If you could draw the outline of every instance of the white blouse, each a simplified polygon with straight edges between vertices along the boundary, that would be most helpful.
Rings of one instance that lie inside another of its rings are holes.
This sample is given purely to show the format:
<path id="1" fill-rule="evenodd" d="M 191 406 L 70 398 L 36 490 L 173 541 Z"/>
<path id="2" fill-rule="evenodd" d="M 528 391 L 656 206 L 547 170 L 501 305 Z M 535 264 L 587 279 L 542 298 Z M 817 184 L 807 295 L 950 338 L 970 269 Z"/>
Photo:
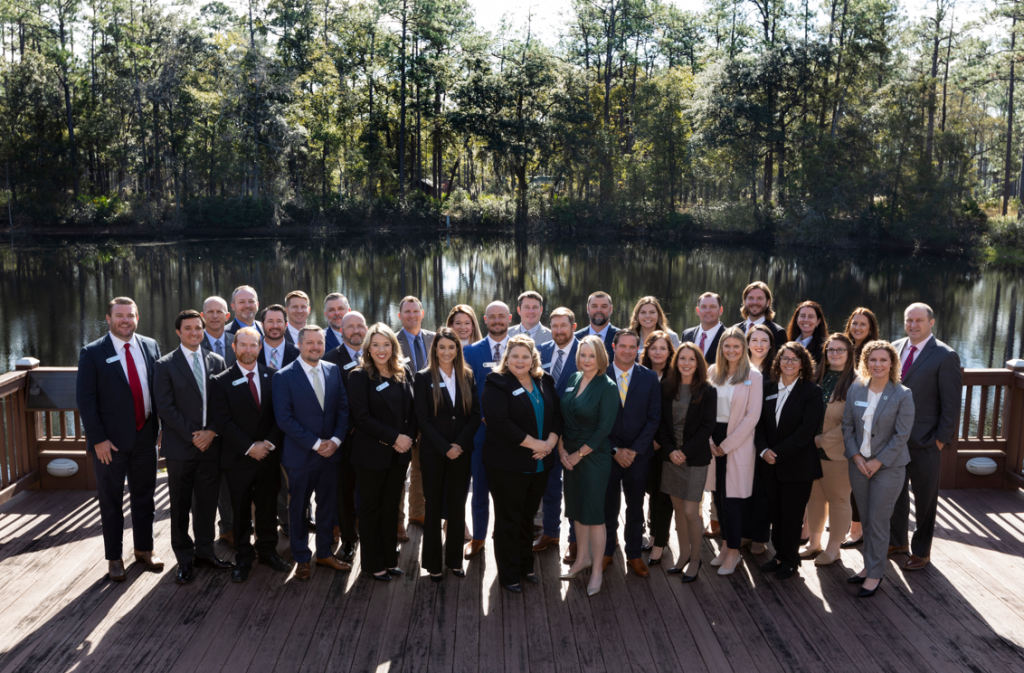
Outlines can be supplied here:
<path id="1" fill-rule="evenodd" d="M 448 377 L 443 370 L 439 366 L 438 370 L 444 386 L 448 393 L 453 407 L 455 406 L 456 388 L 456 384 L 454 374 L 454 369 L 452 377 Z"/>
<path id="2" fill-rule="evenodd" d="M 868 389 L 868 405 L 863 415 L 863 440 L 860 449 L 860 453 L 866 458 L 871 459 L 871 433 L 874 415 L 881 393 L 876 393 Z"/>
<path id="3" fill-rule="evenodd" d="M 721 423 L 728 423 L 730 417 L 732 400 L 734 391 L 737 384 L 727 383 L 719 386 L 715 386 L 717 391 L 717 409 L 716 422 Z"/>

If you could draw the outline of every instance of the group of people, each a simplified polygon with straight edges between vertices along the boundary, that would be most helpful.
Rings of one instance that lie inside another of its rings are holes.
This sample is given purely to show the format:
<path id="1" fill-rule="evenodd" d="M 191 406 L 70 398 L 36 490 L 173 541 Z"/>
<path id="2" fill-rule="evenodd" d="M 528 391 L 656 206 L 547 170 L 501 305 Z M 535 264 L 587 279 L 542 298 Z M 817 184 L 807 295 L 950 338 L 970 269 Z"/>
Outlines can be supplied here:
<path id="1" fill-rule="evenodd" d="M 277 553 L 278 524 L 289 540 L 297 580 L 309 580 L 312 564 L 349 570 L 358 544 L 362 569 L 381 582 L 399 575 L 398 542 L 407 540 L 405 503 L 408 480 L 408 522 L 423 526 L 422 565 L 437 582 L 446 570 L 464 578 L 463 562 L 485 549 L 493 504 L 493 542 L 500 584 L 512 593 L 537 580 L 533 556 L 561 543 L 562 503 L 569 526 L 565 581 L 589 570 L 588 594 L 597 594 L 619 541 L 619 512 L 625 499 L 624 554 L 628 567 L 642 578 L 661 562 L 675 515 L 680 555 L 668 572 L 690 583 L 699 578 L 702 537 L 720 535 L 723 543 L 712 564 L 722 576 L 735 572 L 744 546 L 762 555 L 771 541 L 775 555 L 760 567 L 782 581 L 798 572 L 803 559 L 824 566 L 838 561 L 842 549 L 863 545 L 864 569 L 849 579 L 864 597 L 876 593 L 889 555 L 907 554 L 906 571 L 927 567 L 935 524 L 941 450 L 954 434 L 961 403 L 961 370 L 958 354 L 933 336 L 933 309 L 919 302 L 905 309 L 905 337 L 891 343 L 880 338 L 876 316 L 867 308 L 856 308 L 841 332 L 829 332 L 822 308 L 813 300 L 798 304 L 786 329 L 775 323 L 771 289 L 755 281 L 742 294 L 742 323 L 724 326 L 722 297 L 709 291 L 696 298 L 697 326 L 674 333 L 657 298 L 648 295 L 635 303 L 628 328 L 612 326 L 613 301 L 606 291 L 589 295 L 582 329 L 569 307 L 546 311 L 542 294 L 526 291 L 516 299 L 517 326 L 507 303 L 494 300 L 479 321 L 473 307 L 459 303 L 435 333 L 423 328 L 423 304 L 411 295 L 400 300 L 400 329 L 368 321 L 338 292 L 324 298 L 325 329 L 310 323 L 310 297 L 298 290 L 260 312 L 256 289 L 239 286 L 228 303 L 218 296 L 179 314 L 174 326 L 181 345 L 163 357 L 155 340 L 137 334 L 139 308 L 129 297 L 114 298 L 107 307 L 109 334 L 81 349 L 78 373 L 78 405 L 95 468 L 109 578 L 124 581 L 122 493 L 127 478 L 136 560 L 151 571 L 163 571 L 163 562 L 152 553 L 157 448 L 166 461 L 176 582 L 190 582 L 196 566 L 232 570 L 232 581 L 245 582 L 256 562 L 287 573 L 294 566 Z M 214 547 L 218 508 L 224 537 L 237 549 L 234 564 L 217 557 Z M 702 503 L 712 493 L 710 527 L 705 531 Z M 909 535 L 910 491 L 914 491 L 916 531 Z M 315 529 L 315 552 L 309 548 L 309 526 Z M 471 523 L 464 515 L 471 485 Z"/>

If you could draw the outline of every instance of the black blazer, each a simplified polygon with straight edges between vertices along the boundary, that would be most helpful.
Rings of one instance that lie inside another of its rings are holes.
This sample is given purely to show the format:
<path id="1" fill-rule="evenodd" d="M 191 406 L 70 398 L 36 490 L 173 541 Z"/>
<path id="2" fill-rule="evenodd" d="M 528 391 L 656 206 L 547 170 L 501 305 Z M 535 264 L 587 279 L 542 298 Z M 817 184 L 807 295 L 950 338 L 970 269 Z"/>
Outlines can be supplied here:
<path id="1" fill-rule="evenodd" d="M 673 409 L 674 395 L 663 395 L 661 421 L 657 435 L 657 440 L 661 446 L 659 452 L 661 460 L 669 460 L 668 456 L 672 451 L 679 450 L 686 456 L 686 464 L 695 467 L 710 465 L 712 455 L 709 441 L 716 424 L 717 412 L 717 390 L 711 384 L 706 384 L 699 402 L 690 401 L 684 425 L 684 442 L 681 447 L 676 444 L 673 426 Z"/>
<path id="2" fill-rule="evenodd" d="M 341 344 L 336 348 L 329 351 L 323 356 L 322 360 L 336 365 L 340 368 L 342 375 L 342 379 L 345 384 L 347 393 L 348 380 L 352 373 L 359 364 L 359 362 L 352 359 L 345 345 Z"/>
<path id="3" fill-rule="evenodd" d="M 440 409 L 435 413 L 432 376 L 429 368 L 415 374 L 414 403 L 421 437 L 420 452 L 421 460 L 430 453 L 444 457 L 450 449 L 452 444 L 458 444 L 466 455 L 474 450 L 474 436 L 480 424 L 480 402 L 474 378 L 471 369 L 466 372 L 471 393 L 471 409 L 469 414 L 465 414 L 462 391 L 457 386 L 454 407 L 447 391 L 442 391 Z"/>
<path id="4" fill-rule="evenodd" d="M 778 384 L 765 377 L 764 382 L 764 399 L 761 416 L 755 431 L 755 450 L 758 456 L 756 469 L 766 475 L 774 473 L 776 480 L 784 482 L 809 481 L 823 477 L 821 462 L 814 440 L 820 430 L 825 410 L 822 390 L 817 384 L 804 380 L 798 380 L 785 402 L 777 427 L 776 422 L 776 403 L 778 395 Z M 777 454 L 776 465 L 770 465 L 759 456 L 768 447 Z"/>
<path id="5" fill-rule="evenodd" d="M 260 402 L 258 407 L 249 389 L 246 373 L 236 364 L 212 377 L 210 386 L 211 408 L 214 424 L 222 438 L 221 469 L 244 469 L 255 470 L 261 465 L 267 462 L 279 463 L 283 452 L 284 435 L 275 422 L 272 392 L 273 369 L 257 362 L 256 374 L 259 378 Z M 267 440 L 276 447 L 261 462 L 245 455 L 254 442 Z"/>
<path id="6" fill-rule="evenodd" d="M 483 416 L 486 420 L 487 430 L 483 448 L 482 458 L 484 466 L 516 472 L 533 472 L 536 468 L 532 451 L 519 445 L 528 436 L 536 436 L 537 424 L 533 406 L 525 392 L 515 395 L 515 391 L 523 389 L 518 380 L 510 373 L 500 374 L 493 372 L 487 375 L 482 400 Z M 539 381 L 534 378 L 534 386 L 539 385 L 544 399 L 544 417 L 540 439 L 546 439 L 550 433 L 562 435 L 562 420 L 559 400 L 551 374 L 544 373 Z M 552 451 L 543 461 L 544 470 L 550 470 L 556 459 L 556 451 Z"/>
<path id="7" fill-rule="evenodd" d="M 728 328 L 723 323 L 707 348 L 707 352 L 705 356 L 705 360 L 708 366 L 715 364 L 717 353 L 717 349 L 722 335 Z M 697 325 L 684 331 L 680 337 L 681 343 L 692 342 L 699 345 L 699 338 L 701 331 L 701 326 Z"/>
<path id="8" fill-rule="evenodd" d="M 371 470 L 384 470 L 389 468 L 394 460 L 408 463 L 411 459 L 411 451 L 401 454 L 394 450 L 393 446 L 399 435 L 404 434 L 415 439 L 419 430 L 414 405 L 414 375 L 406 366 L 404 382 L 399 383 L 393 379 L 388 384 L 389 388 L 398 388 L 401 395 L 395 395 L 394 391 L 376 390 L 385 382 L 380 379 L 370 379 L 368 372 L 358 367 L 351 372 L 347 387 L 351 417 L 354 427 L 350 446 L 350 463 Z"/>
<path id="9" fill-rule="evenodd" d="M 816 363 L 820 362 L 823 354 L 824 341 L 825 340 L 816 334 L 812 336 L 811 340 L 805 348 Z M 799 333 L 796 339 L 787 339 L 790 341 L 795 341 L 799 344 Z"/>
<path id="10" fill-rule="evenodd" d="M 299 358 L 300 354 L 299 348 L 283 340 L 282 361 L 277 369 L 282 369 Z M 260 350 L 256 361 L 270 367 L 269 358 L 269 350 L 263 345 Z"/>
<path id="11" fill-rule="evenodd" d="M 190 364 L 179 347 L 156 362 L 155 371 L 155 406 L 159 413 L 163 426 L 163 435 L 160 454 L 167 459 L 186 460 L 207 459 L 215 455 L 219 461 L 220 436 L 216 438 L 206 452 L 201 452 L 193 443 L 192 432 L 215 428 L 210 401 L 211 378 L 227 369 L 222 357 L 199 347 L 198 352 L 203 356 L 206 378 L 206 424 L 203 426 L 203 398 Z"/>

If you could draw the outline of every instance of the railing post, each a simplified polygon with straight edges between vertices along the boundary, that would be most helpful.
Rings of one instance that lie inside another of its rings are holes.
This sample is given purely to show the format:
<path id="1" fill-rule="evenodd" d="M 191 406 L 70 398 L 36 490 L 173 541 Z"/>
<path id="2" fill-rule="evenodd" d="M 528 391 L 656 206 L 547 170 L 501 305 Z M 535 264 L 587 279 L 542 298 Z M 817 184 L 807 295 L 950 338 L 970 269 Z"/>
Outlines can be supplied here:
<path id="1" fill-rule="evenodd" d="M 1004 480 L 1004 487 L 1014 489 L 1022 487 L 1024 480 L 1022 473 L 1024 466 L 1024 375 L 1024 359 L 1017 359 L 1006 362 L 1006 368 L 1013 372 L 1013 379 L 1007 389 L 1008 400 L 1006 400 L 1004 424 L 1005 434 L 1007 440 L 1005 469 L 1008 478 Z"/>

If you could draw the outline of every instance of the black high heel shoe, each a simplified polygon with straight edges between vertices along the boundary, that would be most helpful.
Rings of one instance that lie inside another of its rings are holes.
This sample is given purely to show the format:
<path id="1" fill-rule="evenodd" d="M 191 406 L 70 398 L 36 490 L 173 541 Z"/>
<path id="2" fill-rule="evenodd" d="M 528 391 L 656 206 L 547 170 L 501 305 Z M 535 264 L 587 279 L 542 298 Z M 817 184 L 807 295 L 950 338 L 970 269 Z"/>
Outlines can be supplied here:
<path id="1" fill-rule="evenodd" d="M 698 578 L 702 563 L 702 560 L 699 560 L 697 569 L 693 575 L 685 575 L 681 578 L 681 582 L 688 583 L 696 581 Z"/>
<path id="2" fill-rule="evenodd" d="M 661 564 L 662 558 L 663 557 L 660 557 L 655 559 L 649 558 L 648 561 L 648 566 L 656 566 Z"/>
<path id="3" fill-rule="evenodd" d="M 683 572 L 683 567 L 672 567 L 665 570 L 666 574 L 682 574 Z"/>
<path id="4" fill-rule="evenodd" d="M 451 569 L 453 574 L 457 577 L 461 578 L 465 578 L 466 574 L 464 570 L 460 568 L 461 569 Z"/>
<path id="5" fill-rule="evenodd" d="M 848 577 L 846 581 L 851 584 L 862 584 L 866 581 L 866 576 L 853 575 L 855 576 Z"/>
<path id="6" fill-rule="evenodd" d="M 880 578 L 877 586 L 873 589 L 868 590 L 868 589 L 862 587 L 856 595 L 857 598 L 865 598 L 872 597 L 877 591 L 879 589 L 884 578 Z"/>

